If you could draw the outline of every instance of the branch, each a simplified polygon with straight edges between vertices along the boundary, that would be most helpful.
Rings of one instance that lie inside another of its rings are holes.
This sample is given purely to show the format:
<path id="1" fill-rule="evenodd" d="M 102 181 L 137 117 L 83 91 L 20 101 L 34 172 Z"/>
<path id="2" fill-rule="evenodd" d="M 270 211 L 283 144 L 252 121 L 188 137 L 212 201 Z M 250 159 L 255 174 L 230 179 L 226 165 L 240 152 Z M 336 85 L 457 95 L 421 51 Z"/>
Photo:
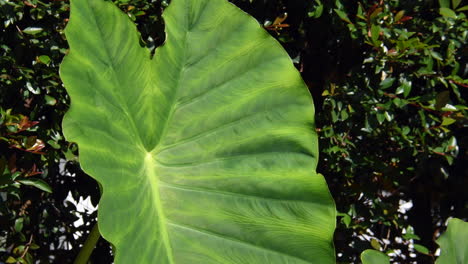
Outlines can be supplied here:
<path id="1" fill-rule="evenodd" d="M 29 241 L 26 245 L 25 249 L 22 253 L 20 257 L 20 259 L 24 259 L 24 258 L 26 255 L 32 243 L 33 239 L 33 235 L 31 234 Z M 21 262 L 16 262 L 19 263 Z"/>

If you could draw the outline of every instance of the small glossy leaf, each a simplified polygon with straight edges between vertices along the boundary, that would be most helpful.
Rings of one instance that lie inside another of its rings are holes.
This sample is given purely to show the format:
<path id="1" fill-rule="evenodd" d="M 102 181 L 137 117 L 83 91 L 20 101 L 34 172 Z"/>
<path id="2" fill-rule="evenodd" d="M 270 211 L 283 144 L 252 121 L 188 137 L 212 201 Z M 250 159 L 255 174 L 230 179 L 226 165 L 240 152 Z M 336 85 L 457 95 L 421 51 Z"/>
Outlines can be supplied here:
<path id="1" fill-rule="evenodd" d="M 337 215 L 340 217 L 342 217 L 341 220 L 346 226 L 346 227 L 350 227 L 348 226 L 350 225 L 352 220 L 350 216 L 348 214 L 344 213 L 338 213 Z"/>
<path id="2" fill-rule="evenodd" d="M 382 124 L 386 118 L 386 117 L 383 113 L 379 112 L 377 112 L 376 115 L 377 119 L 380 125 L 381 124 Z"/>
<path id="3" fill-rule="evenodd" d="M 440 53 L 439 53 L 435 51 L 431 50 L 431 52 L 430 52 L 432 57 L 437 60 L 442 61 L 443 61 L 443 58 Z"/>
<path id="4" fill-rule="evenodd" d="M 21 176 L 21 172 L 19 171 L 14 172 L 11 176 L 11 179 L 14 180 L 20 176 Z"/>
<path id="5" fill-rule="evenodd" d="M 40 248 L 40 246 L 34 243 L 33 242 L 30 246 L 30 249 L 35 250 Z"/>
<path id="6" fill-rule="evenodd" d="M 47 105 L 51 105 L 52 106 L 56 104 L 57 102 L 57 101 L 54 97 L 47 95 L 45 95 L 44 98 L 46 102 Z"/>
<path id="7" fill-rule="evenodd" d="M 320 0 L 315 0 L 317 6 L 316 6 L 314 11 L 313 12 L 309 12 L 308 15 L 310 17 L 318 18 L 322 15 L 324 7 Z"/>
<path id="8" fill-rule="evenodd" d="M 441 14 L 442 16 L 456 19 L 457 17 L 456 13 L 452 10 L 449 8 L 445 8 L 443 7 L 439 9 L 440 16 Z"/>
<path id="9" fill-rule="evenodd" d="M 44 64 L 49 65 L 49 64 L 51 61 L 50 57 L 46 55 L 42 55 L 38 57 L 39 62 L 43 63 Z"/>
<path id="10" fill-rule="evenodd" d="M 444 117 L 442 122 L 441 125 L 442 126 L 448 126 L 456 122 L 456 120 L 452 118 L 448 118 Z"/>
<path id="11" fill-rule="evenodd" d="M 393 114 L 392 114 L 387 111 L 386 112 L 385 110 L 384 115 L 387 121 L 391 122 L 393 119 Z"/>
<path id="12" fill-rule="evenodd" d="M 374 19 L 376 17 L 380 14 L 382 13 L 383 9 L 384 8 L 379 7 L 378 8 L 374 8 L 376 9 L 371 13 L 369 17 L 370 19 Z"/>
<path id="13" fill-rule="evenodd" d="M 16 259 L 10 256 L 9 256 L 6 261 L 6 263 L 15 263 L 18 261 Z"/>
<path id="14" fill-rule="evenodd" d="M 372 24 L 371 29 L 371 38 L 372 42 L 375 46 L 379 46 L 380 45 L 380 41 L 379 40 L 381 28 L 378 26 L 374 24 Z"/>
<path id="15" fill-rule="evenodd" d="M 347 215 L 344 215 L 342 220 L 344 224 L 345 224 L 348 228 L 351 222 L 351 218 L 350 216 L 346 214 Z"/>
<path id="16" fill-rule="evenodd" d="M 338 15 L 341 19 L 348 23 L 352 24 L 352 23 L 346 13 L 338 9 L 334 9 L 334 10 Z"/>
<path id="17" fill-rule="evenodd" d="M 410 81 L 404 80 L 399 81 L 401 82 L 400 86 L 397 89 L 395 93 L 398 94 L 404 94 L 402 95 L 406 98 L 409 94 L 411 91 L 412 86 L 412 82 Z"/>
<path id="18" fill-rule="evenodd" d="M 404 16 L 405 12 L 406 11 L 402 10 L 400 11 L 396 14 L 394 19 L 395 21 L 396 22 L 397 22 Z"/>
<path id="19" fill-rule="evenodd" d="M 381 245 L 380 245 L 379 241 L 373 238 L 372 238 L 370 242 L 371 245 L 374 249 L 379 250 L 381 249 Z"/>
<path id="20" fill-rule="evenodd" d="M 461 1 L 462 0 L 452 0 L 452 8 L 455 9 L 460 5 Z"/>
<path id="21" fill-rule="evenodd" d="M 14 228 L 16 232 L 21 232 L 23 228 L 23 224 L 24 220 L 23 218 L 19 218 L 15 220 Z"/>
<path id="22" fill-rule="evenodd" d="M 52 140 L 48 140 L 47 142 L 49 145 L 55 149 L 60 149 L 61 147 L 56 141 Z"/>
<path id="23" fill-rule="evenodd" d="M 395 78 L 387 78 L 382 81 L 381 81 L 380 85 L 381 89 L 386 89 L 392 86 L 395 80 Z"/>
<path id="24" fill-rule="evenodd" d="M 376 250 L 368 249 L 361 253 L 361 260 L 363 264 L 390 264 L 389 257 L 385 254 L 381 252 Z"/>
<path id="25" fill-rule="evenodd" d="M 415 244 L 413 245 L 415 250 L 423 254 L 429 254 L 429 249 L 422 245 L 418 244 Z"/>
<path id="26" fill-rule="evenodd" d="M 141 47 L 135 26 L 126 15 L 108 1 L 94 0 L 72 0 L 70 21 L 65 31 L 70 49 L 61 66 L 60 75 L 71 98 L 71 106 L 64 119 L 63 128 L 67 140 L 79 143 L 81 167 L 103 185 L 103 194 L 99 206 L 99 228 L 103 236 L 116 246 L 115 263 L 168 263 L 172 264 L 267 263 L 335 263 L 332 240 L 335 223 L 335 208 L 323 177 L 315 172 L 317 160 L 317 136 L 314 129 L 314 108 L 307 88 L 284 49 L 252 18 L 225 0 L 173 0 L 164 13 L 167 36 L 165 44 L 157 49 L 152 60 L 149 50 Z"/>
<path id="27" fill-rule="evenodd" d="M 19 180 L 16 180 L 22 184 L 30 186 L 33 186 L 46 192 L 51 193 L 52 193 L 52 188 L 44 181 L 40 179 L 23 179 Z"/>
<path id="28" fill-rule="evenodd" d="M 27 82 L 26 85 L 27 89 L 32 93 L 38 95 L 36 94 L 40 94 L 41 91 L 40 88 L 34 88 L 32 84 L 29 82 Z"/>
<path id="29" fill-rule="evenodd" d="M 404 87 L 403 86 L 399 86 L 395 92 L 395 94 L 400 94 L 404 93 Z"/>
<path id="30" fill-rule="evenodd" d="M 39 27 L 28 27 L 21 31 L 24 33 L 31 35 L 35 35 L 43 31 L 43 28 Z"/>
<path id="31" fill-rule="evenodd" d="M 442 8 L 450 8 L 450 0 L 439 0 L 439 6 Z"/>

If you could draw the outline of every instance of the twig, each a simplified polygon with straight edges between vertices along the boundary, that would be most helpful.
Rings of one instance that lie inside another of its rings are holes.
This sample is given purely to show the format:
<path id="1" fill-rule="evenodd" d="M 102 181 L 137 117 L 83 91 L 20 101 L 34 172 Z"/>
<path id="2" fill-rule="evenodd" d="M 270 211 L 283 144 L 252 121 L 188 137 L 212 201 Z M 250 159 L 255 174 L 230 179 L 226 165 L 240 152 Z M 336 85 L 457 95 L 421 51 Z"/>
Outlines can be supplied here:
<path id="1" fill-rule="evenodd" d="M 449 80 L 449 82 L 456 84 L 465 88 L 468 88 L 468 85 L 458 82 L 454 80 Z"/>
<path id="2" fill-rule="evenodd" d="M 20 259 L 24 259 L 24 258 L 26 255 L 29 249 L 31 244 L 32 244 L 33 239 L 33 235 L 31 234 L 30 238 L 23 252 L 20 257 Z M 18 264 L 20 264 L 19 260 L 17 263 Z"/>
<path id="3" fill-rule="evenodd" d="M 439 114 L 439 115 L 441 114 L 437 111 L 426 107 L 417 103 L 412 102 L 408 101 L 408 104 L 422 109 L 432 113 Z M 406 100 L 397 96 L 397 95 L 384 92 L 383 94 L 388 97 L 394 99 Z"/>

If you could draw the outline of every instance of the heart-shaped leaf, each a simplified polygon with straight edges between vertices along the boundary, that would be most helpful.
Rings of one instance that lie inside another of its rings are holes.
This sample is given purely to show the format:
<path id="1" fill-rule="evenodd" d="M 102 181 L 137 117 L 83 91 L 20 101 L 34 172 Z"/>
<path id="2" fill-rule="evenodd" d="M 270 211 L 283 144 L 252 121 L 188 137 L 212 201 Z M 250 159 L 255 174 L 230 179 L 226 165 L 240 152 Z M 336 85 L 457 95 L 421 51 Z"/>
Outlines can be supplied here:
<path id="1" fill-rule="evenodd" d="M 265 32 L 255 20 L 225 0 L 174 0 L 164 13 L 167 36 L 166 43 L 157 49 L 153 60 L 149 50 L 139 46 L 139 35 L 127 16 L 109 2 L 98 0 L 71 0 L 71 19 L 65 31 L 71 49 L 61 65 L 61 76 L 71 98 L 71 106 L 64 120 L 63 127 L 67 140 L 79 143 L 81 167 L 103 185 L 103 194 L 99 207 L 99 228 L 103 236 L 116 246 L 116 263 L 263 263 L 335 263 L 332 237 L 335 225 L 335 207 L 323 177 L 315 172 L 318 154 L 316 134 L 314 130 L 314 110 L 310 94 L 288 55 L 276 41 Z"/>

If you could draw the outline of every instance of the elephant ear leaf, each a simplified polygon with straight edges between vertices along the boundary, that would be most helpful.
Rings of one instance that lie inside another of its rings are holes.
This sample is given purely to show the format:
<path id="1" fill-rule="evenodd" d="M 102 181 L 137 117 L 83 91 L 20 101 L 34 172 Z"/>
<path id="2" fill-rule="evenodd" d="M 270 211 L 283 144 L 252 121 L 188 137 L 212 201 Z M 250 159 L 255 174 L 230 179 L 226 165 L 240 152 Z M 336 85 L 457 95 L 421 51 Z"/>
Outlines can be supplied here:
<path id="1" fill-rule="evenodd" d="M 267 34 L 255 20 L 225 0 L 173 0 L 163 15 L 166 25 L 166 43 L 157 49 L 153 59 L 148 49 L 140 46 L 137 30 L 127 16 L 111 3 L 101 0 L 71 0 L 71 18 L 65 32 L 71 50 L 61 65 L 60 74 L 71 99 L 71 106 L 63 121 L 65 137 L 79 145 L 81 167 L 103 185 L 103 193 L 99 207 L 99 228 L 103 237 L 116 247 L 115 263 L 197 263 L 208 264 L 231 263 L 334 263 L 333 233 L 335 226 L 335 207 L 323 176 L 315 172 L 318 155 L 317 136 L 314 129 L 314 110 L 311 97 L 300 75 L 279 43 Z"/>
<path id="2" fill-rule="evenodd" d="M 441 252 L 439 257 L 436 262 L 436 264 L 464 264 L 468 263 L 468 223 L 456 218 L 453 218 L 449 220 L 447 229 L 445 233 L 440 236 L 437 242 L 440 246 Z"/>

